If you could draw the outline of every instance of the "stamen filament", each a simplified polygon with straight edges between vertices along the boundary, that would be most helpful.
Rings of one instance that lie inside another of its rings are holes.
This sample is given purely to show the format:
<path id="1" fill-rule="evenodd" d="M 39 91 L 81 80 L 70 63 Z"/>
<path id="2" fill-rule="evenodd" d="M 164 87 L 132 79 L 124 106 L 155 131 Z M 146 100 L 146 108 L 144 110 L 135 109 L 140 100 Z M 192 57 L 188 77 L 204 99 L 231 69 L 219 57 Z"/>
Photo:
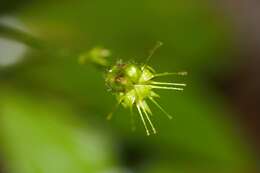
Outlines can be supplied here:
<path id="1" fill-rule="evenodd" d="M 159 48 L 164 44 L 162 42 L 158 41 L 151 51 L 150 51 L 145 63 L 142 69 L 144 69 L 150 61 L 152 57 L 158 48 Z"/>
<path id="2" fill-rule="evenodd" d="M 150 133 L 148 129 L 145 121 L 141 110 L 139 105 L 137 103 L 137 108 L 142 121 L 146 131 L 148 137 L 150 134 Z"/>
<path id="3" fill-rule="evenodd" d="M 121 103 L 121 101 L 119 102 L 113 107 L 112 111 L 108 114 L 106 118 L 107 120 L 111 120 L 113 116 L 113 115 L 120 105 Z"/>
<path id="4" fill-rule="evenodd" d="M 131 105 L 130 110 L 131 120 L 132 130 L 133 131 L 137 130 L 136 129 L 135 121 L 134 117 L 133 108 Z"/>
<path id="5" fill-rule="evenodd" d="M 150 83 L 158 85 L 166 85 L 179 86 L 186 86 L 186 84 L 180 83 L 173 83 L 159 82 L 153 81 Z"/>
<path id="6" fill-rule="evenodd" d="M 155 89 L 160 89 L 171 90 L 175 90 L 182 91 L 185 89 L 181 88 L 171 87 L 157 86 L 153 85 L 148 85 L 151 87 Z"/>
<path id="7" fill-rule="evenodd" d="M 170 119 L 174 118 L 162 108 L 152 97 L 149 97 L 149 98 L 161 111 Z"/>
<path id="8" fill-rule="evenodd" d="M 184 76 L 188 74 L 187 72 L 176 72 L 168 73 L 170 72 L 166 72 L 164 73 L 159 73 L 154 75 L 154 77 L 168 76 L 171 75 L 179 75 Z"/>
<path id="9" fill-rule="evenodd" d="M 141 103 L 141 107 L 146 116 L 147 119 L 152 129 L 154 134 L 158 133 L 157 132 L 152 122 L 151 121 L 149 116 L 143 105 L 143 103 Z"/>

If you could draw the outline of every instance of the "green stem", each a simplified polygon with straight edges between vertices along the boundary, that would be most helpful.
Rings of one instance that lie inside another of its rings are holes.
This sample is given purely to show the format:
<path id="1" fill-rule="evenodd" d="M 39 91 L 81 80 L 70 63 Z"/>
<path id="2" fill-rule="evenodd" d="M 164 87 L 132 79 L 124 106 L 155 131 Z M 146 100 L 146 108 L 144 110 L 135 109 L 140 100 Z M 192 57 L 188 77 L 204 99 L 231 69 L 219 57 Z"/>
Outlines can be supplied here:
<path id="1" fill-rule="evenodd" d="M 14 40 L 25 44 L 30 47 L 38 49 L 46 49 L 46 44 L 42 41 L 37 38 L 34 37 L 28 33 L 14 28 L 12 27 L 7 26 L 2 24 L 0 24 L 0 36 L 6 38 Z"/>
<path id="2" fill-rule="evenodd" d="M 1 37 L 14 40 L 18 42 L 20 42 L 26 45 L 31 48 L 36 49 L 47 55 L 57 57 L 78 57 L 79 55 L 71 50 L 63 49 L 62 48 L 51 45 L 44 41 L 36 37 L 35 37 L 29 33 L 6 25 L 0 24 L 0 37 Z"/>
<path id="3" fill-rule="evenodd" d="M 28 46 L 34 49 L 36 49 L 50 56 L 59 57 L 63 57 L 61 58 L 68 57 L 79 57 L 79 54 L 76 53 L 70 50 L 64 49 L 51 45 L 48 44 L 42 40 L 33 36 L 28 33 L 12 27 L 6 25 L 0 24 L 0 37 L 11 39 L 16 41 L 19 42 L 23 43 Z M 91 61 L 91 65 L 92 64 L 100 69 L 104 70 L 107 66 L 102 65 L 99 63 L 94 62 L 96 61 Z"/>

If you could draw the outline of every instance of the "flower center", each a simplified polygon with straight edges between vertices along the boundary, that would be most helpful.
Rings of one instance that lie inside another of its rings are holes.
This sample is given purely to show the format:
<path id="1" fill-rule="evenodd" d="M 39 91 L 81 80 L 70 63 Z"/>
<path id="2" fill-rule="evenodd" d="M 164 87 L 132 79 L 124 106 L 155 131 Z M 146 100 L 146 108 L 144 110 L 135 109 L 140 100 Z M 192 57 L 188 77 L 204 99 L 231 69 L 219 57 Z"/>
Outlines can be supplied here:
<path id="1" fill-rule="evenodd" d="M 119 63 L 114 66 L 111 67 L 108 71 L 106 75 L 106 82 L 108 86 L 112 91 L 117 92 L 124 92 L 124 93 L 128 92 L 133 89 L 134 89 L 135 85 L 139 84 L 140 79 L 142 75 L 142 71 L 140 67 L 138 65 L 131 63 Z"/>

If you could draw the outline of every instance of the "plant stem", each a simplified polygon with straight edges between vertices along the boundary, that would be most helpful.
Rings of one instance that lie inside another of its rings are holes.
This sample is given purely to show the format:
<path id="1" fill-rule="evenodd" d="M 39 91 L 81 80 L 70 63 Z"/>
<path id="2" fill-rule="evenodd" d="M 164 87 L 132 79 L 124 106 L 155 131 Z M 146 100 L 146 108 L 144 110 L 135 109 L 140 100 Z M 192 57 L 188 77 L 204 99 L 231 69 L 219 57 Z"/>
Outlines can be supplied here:
<path id="1" fill-rule="evenodd" d="M 30 47 L 31 48 L 36 49 L 48 55 L 52 56 L 61 57 L 78 56 L 77 54 L 69 50 L 62 49 L 62 48 L 51 45 L 44 41 L 36 37 L 35 37 L 29 33 L 6 25 L 0 24 L 0 37 L 1 37 L 14 40 L 15 41 L 20 42 Z"/>
<path id="2" fill-rule="evenodd" d="M 45 44 L 44 42 L 39 40 L 39 39 L 34 37 L 28 33 L 14 28 L 12 27 L 7 26 L 2 24 L 0 24 L 0 36 L 6 38 L 14 40 L 25 44 L 30 47 L 38 49 L 43 49 L 45 48 Z"/>
<path id="3" fill-rule="evenodd" d="M 60 57 L 62 58 L 67 57 L 80 57 L 80 55 L 79 54 L 67 49 L 65 49 L 51 45 L 44 41 L 31 35 L 30 33 L 26 32 L 20 30 L 6 25 L 0 24 L 0 37 L 1 37 L 14 40 L 18 42 L 20 42 L 30 47 L 31 48 L 36 49 L 42 53 L 49 55 L 47 56 Z M 108 66 L 105 66 L 95 61 L 91 61 L 90 64 L 93 64 L 98 70 L 103 71 Z"/>

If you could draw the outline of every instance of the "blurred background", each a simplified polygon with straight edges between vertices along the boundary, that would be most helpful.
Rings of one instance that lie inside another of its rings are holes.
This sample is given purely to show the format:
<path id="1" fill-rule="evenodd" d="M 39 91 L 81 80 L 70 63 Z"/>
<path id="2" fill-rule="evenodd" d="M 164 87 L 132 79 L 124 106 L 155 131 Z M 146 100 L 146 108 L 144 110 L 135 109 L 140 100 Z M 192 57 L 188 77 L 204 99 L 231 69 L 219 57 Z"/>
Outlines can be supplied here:
<path id="1" fill-rule="evenodd" d="M 6 26 L 16 29 L 45 43 L 40 45 L 32 40 L 23 37 L 5 28 L 0 27 L 0 173 L 203 173 L 259 173 L 260 139 L 259 135 L 260 125 L 260 77 L 260 3 L 253 0 L 136 0 L 127 1 L 111 0 L 73 0 L 54 1 L 48 0 L 0 0 L 0 26 Z M 154 56 L 150 65 L 160 72 L 188 71 L 188 77 L 166 77 L 165 81 L 186 82 L 188 85 L 184 93 L 161 91 L 160 103 L 175 117 L 171 121 L 153 106 L 154 115 L 153 120 L 159 134 L 147 137 L 136 112 L 137 131 L 131 132 L 130 112 L 120 107 L 110 122 L 105 119 L 116 102 L 114 96 L 106 90 L 103 73 L 91 65 L 79 65 L 77 55 L 96 46 L 104 46 L 112 51 L 114 63 L 117 59 L 132 60 L 142 63 L 146 59 L 148 52 L 158 39 L 165 44 Z"/>

